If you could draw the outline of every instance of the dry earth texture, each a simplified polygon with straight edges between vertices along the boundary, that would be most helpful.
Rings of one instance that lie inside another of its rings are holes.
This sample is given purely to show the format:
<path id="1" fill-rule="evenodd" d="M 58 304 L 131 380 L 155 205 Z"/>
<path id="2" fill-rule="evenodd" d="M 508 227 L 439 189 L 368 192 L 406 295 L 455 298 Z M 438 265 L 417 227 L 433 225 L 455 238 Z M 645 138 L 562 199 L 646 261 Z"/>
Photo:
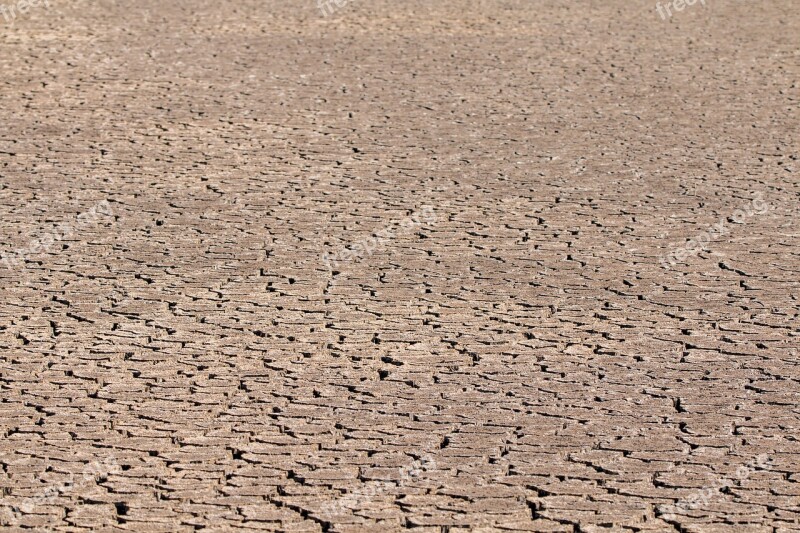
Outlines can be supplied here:
<path id="1" fill-rule="evenodd" d="M 249 530 L 304 532 L 612 531 L 755 532 L 800 531 L 800 366 L 800 248 L 798 136 L 800 21 L 797 0 L 664 2 L 524 0 L 341 0 L 322 13 L 314 0 L 0 0 L 0 451 L 0 530 L 161 532 Z"/>

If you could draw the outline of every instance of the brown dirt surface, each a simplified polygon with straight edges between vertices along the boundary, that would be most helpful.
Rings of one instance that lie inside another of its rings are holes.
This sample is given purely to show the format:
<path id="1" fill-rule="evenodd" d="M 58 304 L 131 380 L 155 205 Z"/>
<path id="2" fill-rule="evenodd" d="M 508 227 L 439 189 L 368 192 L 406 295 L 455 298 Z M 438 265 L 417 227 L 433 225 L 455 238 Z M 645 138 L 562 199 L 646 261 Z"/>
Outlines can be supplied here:
<path id="1" fill-rule="evenodd" d="M 0 458 L 0 528 L 4 531 L 212 531 L 355 532 L 564 531 L 782 532 L 800 529 L 800 370 L 797 359 L 800 305 L 799 129 L 800 19 L 796 0 L 706 0 L 660 17 L 655 2 L 540 0 L 350 0 L 324 17 L 313 0 L 42 0 L 22 11 L 16 0 L 0 0 L 15 15 L 0 19 Z"/>

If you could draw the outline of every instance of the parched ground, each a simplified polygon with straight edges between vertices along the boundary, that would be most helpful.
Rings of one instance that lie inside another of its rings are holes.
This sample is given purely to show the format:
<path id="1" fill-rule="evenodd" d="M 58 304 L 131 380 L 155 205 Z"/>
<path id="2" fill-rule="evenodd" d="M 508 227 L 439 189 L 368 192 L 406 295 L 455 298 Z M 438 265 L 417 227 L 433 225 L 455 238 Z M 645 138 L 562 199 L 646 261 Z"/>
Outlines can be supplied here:
<path id="1" fill-rule="evenodd" d="M 765 532 L 800 530 L 800 324 L 800 118 L 800 18 L 796 0 L 704 0 L 662 19 L 654 2 L 618 0 L 351 0 L 324 17 L 313 0 L 50 0 L 0 20 L 0 447 L 0 530 L 170 532 L 241 529 L 298 532 L 616 531 Z"/>

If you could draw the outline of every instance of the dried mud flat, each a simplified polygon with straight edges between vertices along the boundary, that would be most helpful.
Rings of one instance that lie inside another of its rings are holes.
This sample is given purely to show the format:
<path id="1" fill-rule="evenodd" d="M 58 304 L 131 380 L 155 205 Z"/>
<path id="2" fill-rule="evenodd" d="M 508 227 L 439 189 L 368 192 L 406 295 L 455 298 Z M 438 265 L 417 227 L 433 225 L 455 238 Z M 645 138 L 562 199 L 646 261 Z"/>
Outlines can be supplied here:
<path id="1" fill-rule="evenodd" d="M 324 17 L 312 1 L 49 1 L 0 22 L 0 347 L 0 530 L 184 532 L 193 530 L 348 531 L 776 531 L 800 530 L 800 370 L 797 365 L 800 255 L 798 136 L 800 18 L 795 1 L 706 0 L 661 17 L 651 2 L 523 0 L 351 1 Z"/>

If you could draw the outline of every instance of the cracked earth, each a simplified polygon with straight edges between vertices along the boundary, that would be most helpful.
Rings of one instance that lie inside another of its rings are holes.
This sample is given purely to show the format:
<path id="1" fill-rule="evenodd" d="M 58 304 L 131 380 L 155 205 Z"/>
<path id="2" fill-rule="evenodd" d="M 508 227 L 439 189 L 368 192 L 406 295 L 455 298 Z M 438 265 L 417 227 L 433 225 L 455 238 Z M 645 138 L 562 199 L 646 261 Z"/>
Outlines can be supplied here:
<path id="1" fill-rule="evenodd" d="M 614 531 L 773 532 L 800 531 L 799 364 L 800 264 L 798 133 L 800 19 L 795 1 L 707 0 L 662 21 L 651 2 L 539 0 L 352 1 L 323 17 L 313 0 L 49 1 L 0 24 L 0 466 L 1 530 L 181 532 L 203 529 L 302 532 Z"/>

